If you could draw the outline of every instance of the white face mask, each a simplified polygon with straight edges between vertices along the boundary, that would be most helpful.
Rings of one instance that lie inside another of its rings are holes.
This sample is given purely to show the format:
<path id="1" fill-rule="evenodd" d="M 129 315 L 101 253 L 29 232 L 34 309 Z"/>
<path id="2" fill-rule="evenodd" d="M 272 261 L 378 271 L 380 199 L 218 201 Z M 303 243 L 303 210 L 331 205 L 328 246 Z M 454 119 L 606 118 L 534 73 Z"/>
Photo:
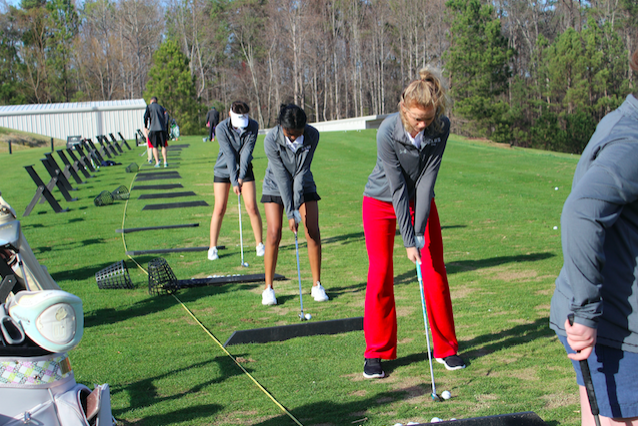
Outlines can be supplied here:
<path id="1" fill-rule="evenodd" d="M 242 129 L 247 127 L 249 121 L 248 114 L 237 114 L 235 113 L 231 110 L 229 113 L 231 119 L 231 123 L 233 127 Z"/>

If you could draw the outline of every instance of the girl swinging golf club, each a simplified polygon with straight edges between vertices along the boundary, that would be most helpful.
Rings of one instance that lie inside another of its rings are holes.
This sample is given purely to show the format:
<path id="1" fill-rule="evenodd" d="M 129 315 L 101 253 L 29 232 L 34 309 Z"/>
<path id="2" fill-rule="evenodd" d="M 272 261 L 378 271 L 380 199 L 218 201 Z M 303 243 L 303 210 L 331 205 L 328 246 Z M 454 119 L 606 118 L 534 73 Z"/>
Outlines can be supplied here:
<path id="1" fill-rule="evenodd" d="M 396 359 L 397 337 L 397 325 L 393 287 L 393 250 L 397 221 L 401 232 L 408 259 L 416 264 L 420 263 L 424 286 L 424 297 L 432 333 L 435 359 L 449 370 L 464 369 L 465 363 L 457 354 L 458 348 L 449 289 L 445 269 L 440 225 L 433 190 L 450 130 L 449 119 L 444 115 L 448 105 L 447 91 L 437 70 L 427 67 L 419 71 L 420 78 L 410 83 L 401 96 L 398 112 L 390 115 L 382 123 L 377 134 L 377 161 L 365 187 L 362 210 L 365 237 L 369 263 L 364 319 L 364 333 L 366 341 L 364 378 L 381 378 L 385 376 L 380 359 L 391 360 Z"/>
<path id="2" fill-rule="evenodd" d="M 248 117 L 249 107 L 245 102 L 237 101 L 230 106 L 229 117 L 216 127 L 217 140 L 219 144 L 219 153 L 214 168 L 214 195 L 215 199 L 214 210 L 211 218 L 210 235 L 210 247 L 208 251 L 208 260 L 218 260 L 217 242 L 220 232 L 223 218 L 226 211 L 231 183 L 233 191 L 237 196 L 242 195 L 250 220 L 256 242 L 256 256 L 264 256 L 264 246 L 262 242 L 262 220 L 257 206 L 255 180 L 252 163 L 252 155 L 258 132 L 258 123 Z M 243 257 L 243 241 L 242 244 L 242 266 L 244 266 Z"/>
<path id="3" fill-rule="evenodd" d="M 265 138 L 264 145 L 268 163 L 263 183 L 263 188 L 261 201 L 264 205 L 267 223 L 266 249 L 264 258 L 265 270 L 265 289 L 262 294 L 262 305 L 275 305 L 277 302 L 273 286 L 273 281 L 278 254 L 279 244 L 281 240 L 283 215 L 285 211 L 289 229 L 297 235 L 298 225 L 303 221 L 313 282 L 311 294 L 315 301 L 320 302 L 329 300 L 320 282 L 321 262 L 321 242 L 319 224 L 318 200 L 320 200 L 310 167 L 319 139 L 319 132 L 313 127 L 306 124 L 307 120 L 305 112 L 297 105 L 281 105 L 277 126 L 270 130 Z"/>

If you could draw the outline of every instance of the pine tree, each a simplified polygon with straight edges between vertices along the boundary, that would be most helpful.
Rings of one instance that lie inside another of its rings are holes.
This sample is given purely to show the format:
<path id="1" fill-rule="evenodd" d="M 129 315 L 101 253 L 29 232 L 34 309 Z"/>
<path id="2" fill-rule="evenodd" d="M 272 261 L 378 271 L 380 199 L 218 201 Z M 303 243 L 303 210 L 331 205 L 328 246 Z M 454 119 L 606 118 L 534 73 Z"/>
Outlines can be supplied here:
<path id="1" fill-rule="evenodd" d="M 160 104 L 166 108 L 170 116 L 176 120 L 182 134 L 192 134 L 197 131 L 197 118 L 198 104 L 196 100 L 196 90 L 194 80 L 190 73 L 188 59 L 181 51 L 177 43 L 171 40 L 165 40 L 153 56 L 153 64 L 149 72 L 149 79 L 146 85 L 145 98 L 149 99 L 153 96 L 157 97 Z"/>
<path id="2" fill-rule="evenodd" d="M 445 57 L 447 61 L 446 68 L 451 80 L 451 94 L 455 103 L 454 112 L 472 121 L 486 136 L 490 136 L 496 140 L 508 140 L 510 124 L 508 122 L 509 104 L 499 96 L 506 92 L 510 75 L 509 62 L 514 52 L 508 48 L 507 39 L 502 35 L 500 19 L 495 18 L 493 5 L 483 4 L 478 0 L 449 0 L 445 5 L 454 12 L 454 19 L 450 31 L 450 47 Z"/>

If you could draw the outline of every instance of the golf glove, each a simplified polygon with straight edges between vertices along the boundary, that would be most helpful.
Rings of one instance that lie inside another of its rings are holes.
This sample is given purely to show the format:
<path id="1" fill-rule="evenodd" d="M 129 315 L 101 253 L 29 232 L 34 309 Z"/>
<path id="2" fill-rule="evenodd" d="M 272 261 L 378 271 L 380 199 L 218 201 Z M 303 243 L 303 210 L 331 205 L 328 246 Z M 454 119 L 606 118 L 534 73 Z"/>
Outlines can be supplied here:
<path id="1" fill-rule="evenodd" d="M 293 213 L 293 217 L 295 221 L 296 224 L 299 224 L 301 222 L 301 218 L 300 214 L 298 210 L 295 210 L 291 213 Z"/>
<path id="2" fill-rule="evenodd" d="M 425 243 L 424 236 L 415 236 L 416 246 L 416 248 L 420 250 L 424 247 Z"/>

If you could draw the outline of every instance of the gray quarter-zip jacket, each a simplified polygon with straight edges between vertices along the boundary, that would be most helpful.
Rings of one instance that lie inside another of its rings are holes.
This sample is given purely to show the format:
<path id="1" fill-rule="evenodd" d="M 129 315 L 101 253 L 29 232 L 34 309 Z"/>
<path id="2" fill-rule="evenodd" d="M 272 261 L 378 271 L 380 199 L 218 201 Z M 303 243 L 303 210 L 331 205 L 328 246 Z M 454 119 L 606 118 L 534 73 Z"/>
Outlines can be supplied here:
<path id="1" fill-rule="evenodd" d="M 565 336 L 564 323 L 569 313 L 574 312 L 575 322 L 597 329 L 597 342 L 614 348 L 638 353 L 638 100 L 631 94 L 620 107 L 603 118 L 579 160 L 574 177 L 571 192 L 564 205 L 561 218 L 561 233 L 564 261 L 563 267 L 556 281 L 556 288 L 551 302 L 550 327 L 561 335 Z"/>
<path id="2" fill-rule="evenodd" d="M 144 115 L 144 121 L 145 127 L 149 129 L 149 131 L 166 131 L 166 122 L 167 124 L 165 113 L 166 112 L 164 108 L 156 102 L 151 102 L 153 103 L 148 104 Z"/>
<path id="3" fill-rule="evenodd" d="M 377 161 L 365 187 L 364 196 L 388 202 L 392 202 L 405 247 L 416 247 L 415 235 L 422 236 L 425 231 L 430 210 L 431 201 L 434 196 L 434 187 L 449 134 L 450 124 L 448 117 L 441 117 L 441 130 L 436 130 L 434 125 L 428 126 L 424 131 L 421 148 L 417 149 L 410 141 L 405 132 L 399 113 L 395 113 L 388 116 L 382 123 L 377 134 Z M 412 226 L 409 205 L 412 199 L 415 203 L 415 227 Z"/>
<path id="4" fill-rule="evenodd" d="M 214 175 L 223 178 L 229 178 L 233 186 L 238 186 L 238 179 L 244 179 L 252 160 L 252 155 L 257 138 L 259 125 L 255 120 L 249 119 L 248 125 L 240 135 L 232 127 L 230 117 L 220 123 L 216 128 L 216 139 L 220 146 L 219 153 L 214 168 Z"/>
<path id="5" fill-rule="evenodd" d="M 277 125 L 267 133 L 264 143 L 265 152 L 268 159 L 268 164 L 264 178 L 262 194 L 267 195 L 280 196 L 283 201 L 287 219 L 293 218 L 293 212 L 300 209 L 302 194 L 316 192 L 316 187 L 310 167 L 319 141 L 319 131 L 310 125 L 305 126 L 303 144 L 295 153 L 287 146 L 281 126 Z"/>

